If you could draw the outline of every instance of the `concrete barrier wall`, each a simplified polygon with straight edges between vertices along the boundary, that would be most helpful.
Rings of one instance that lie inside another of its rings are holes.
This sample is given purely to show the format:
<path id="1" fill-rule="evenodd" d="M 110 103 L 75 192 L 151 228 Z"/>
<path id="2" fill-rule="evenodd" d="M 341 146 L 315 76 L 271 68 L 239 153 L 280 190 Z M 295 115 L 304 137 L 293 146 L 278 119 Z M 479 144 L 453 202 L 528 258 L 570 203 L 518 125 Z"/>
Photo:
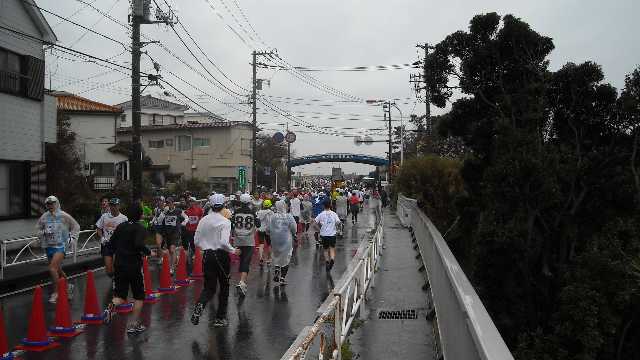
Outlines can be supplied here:
<path id="1" fill-rule="evenodd" d="M 413 229 L 422 259 L 426 268 L 436 314 L 442 354 L 446 360 L 472 360 L 476 359 L 489 360 L 513 360 L 512 355 L 470 282 L 462 270 L 442 236 L 430 220 L 418 207 L 415 200 L 399 195 L 397 206 L 397 213 L 403 225 Z"/>

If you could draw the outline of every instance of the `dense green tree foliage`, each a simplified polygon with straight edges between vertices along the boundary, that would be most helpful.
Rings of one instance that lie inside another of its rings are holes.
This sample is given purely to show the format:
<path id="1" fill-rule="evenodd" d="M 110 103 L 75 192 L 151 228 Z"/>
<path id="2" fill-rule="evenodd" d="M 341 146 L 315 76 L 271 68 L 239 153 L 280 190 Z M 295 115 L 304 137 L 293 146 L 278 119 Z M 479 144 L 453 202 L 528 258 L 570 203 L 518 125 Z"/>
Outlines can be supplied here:
<path id="1" fill-rule="evenodd" d="M 431 99 L 436 106 L 444 107 L 457 89 L 463 96 L 454 101 L 450 112 L 440 120 L 439 133 L 461 137 L 468 152 L 460 171 L 465 191 L 451 202 L 460 221 L 447 237 L 468 274 L 501 333 L 518 359 L 640 359 L 640 353 L 640 176 L 638 146 L 640 142 L 640 70 L 635 70 L 628 76 L 621 92 L 606 82 L 601 67 L 593 62 L 565 65 L 557 71 L 550 71 L 548 57 L 554 47 L 552 39 L 539 34 L 520 18 L 491 13 L 473 17 L 468 30 L 451 34 L 438 44 L 427 61 Z"/>

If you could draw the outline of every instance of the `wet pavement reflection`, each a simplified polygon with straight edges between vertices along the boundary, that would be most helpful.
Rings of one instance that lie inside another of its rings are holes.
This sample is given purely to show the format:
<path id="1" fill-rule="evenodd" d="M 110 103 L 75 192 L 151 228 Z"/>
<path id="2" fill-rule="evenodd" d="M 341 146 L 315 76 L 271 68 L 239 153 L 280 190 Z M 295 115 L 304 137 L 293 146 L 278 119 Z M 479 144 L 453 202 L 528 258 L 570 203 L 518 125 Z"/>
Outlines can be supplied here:
<path id="1" fill-rule="evenodd" d="M 143 315 L 149 330 L 139 335 L 127 335 L 125 331 L 129 315 L 118 315 L 110 325 L 89 325 L 81 335 L 69 340 L 61 340 L 61 347 L 41 353 L 24 353 L 23 359 L 236 359 L 279 359 L 296 337 L 303 327 L 311 324 L 316 316 L 315 311 L 331 291 L 334 282 L 341 276 L 363 237 L 373 226 L 374 217 L 367 208 L 357 225 L 353 225 L 348 220 L 343 238 L 337 241 L 336 263 L 330 277 L 325 271 L 321 248 L 316 248 L 312 233 L 299 235 L 299 243 L 292 258 L 287 285 L 283 287 L 274 287 L 271 283 L 271 268 L 258 266 L 257 251 L 255 251 L 248 282 L 249 292 L 246 298 L 239 298 L 234 288 L 238 278 L 237 263 L 232 263 L 233 272 L 228 311 L 229 326 L 225 328 L 213 328 L 217 296 L 205 311 L 198 326 L 193 326 L 190 321 L 191 310 L 202 289 L 202 281 L 193 282 L 191 286 L 179 289 L 176 294 L 163 296 L 157 304 L 145 304 Z M 1 300 L 9 344 L 14 347 L 26 334 L 32 299 L 32 291 Z M 69 281 L 76 285 L 71 306 L 73 320 L 79 319 L 83 309 L 85 285 L 85 276 Z M 96 273 L 96 285 L 102 306 L 111 298 L 109 292 L 110 279 L 101 271 Z M 52 325 L 55 317 L 55 305 L 45 302 L 45 308 L 47 325 Z M 154 289 L 159 282 L 157 266 L 152 266 Z M 46 289 L 44 294 L 48 298 L 50 289 Z"/>

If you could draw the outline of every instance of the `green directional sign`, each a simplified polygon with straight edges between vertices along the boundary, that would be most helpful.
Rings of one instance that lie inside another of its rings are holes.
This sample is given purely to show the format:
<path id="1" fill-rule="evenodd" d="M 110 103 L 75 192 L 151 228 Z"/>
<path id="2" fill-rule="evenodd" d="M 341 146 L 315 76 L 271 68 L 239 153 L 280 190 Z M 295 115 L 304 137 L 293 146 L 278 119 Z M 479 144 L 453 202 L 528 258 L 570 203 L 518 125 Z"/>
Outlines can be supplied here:
<path id="1" fill-rule="evenodd" d="M 246 171 L 247 173 L 246 167 L 242 166 L 238 167 L 238 173 L 237 177 L 238 181 L 238 187 L 241 191 L 245 191 L 247 183 L 247 176 Z"/>

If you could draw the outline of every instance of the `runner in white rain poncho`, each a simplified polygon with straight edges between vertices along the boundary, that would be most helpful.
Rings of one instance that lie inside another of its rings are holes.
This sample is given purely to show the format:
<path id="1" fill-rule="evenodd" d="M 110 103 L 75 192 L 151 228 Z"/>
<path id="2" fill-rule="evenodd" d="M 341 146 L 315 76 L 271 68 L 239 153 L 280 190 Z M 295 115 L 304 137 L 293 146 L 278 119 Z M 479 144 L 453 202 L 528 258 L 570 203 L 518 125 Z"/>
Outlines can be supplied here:
<path id="1" fill-rule="evenodd" d="M 293 239 L 296 233 L 296 223 L 292 215 L 287 213 L 285 202 L 281 200 L 276 202 L 276 210 L 270 219 L 268 229 L 271 241 L 271 245 L 272 259 L 275 269 L 273 281 L 277 285 L 286 285 L 285 278 L 287 274 L 289 264 L 293 249 Z"/>

